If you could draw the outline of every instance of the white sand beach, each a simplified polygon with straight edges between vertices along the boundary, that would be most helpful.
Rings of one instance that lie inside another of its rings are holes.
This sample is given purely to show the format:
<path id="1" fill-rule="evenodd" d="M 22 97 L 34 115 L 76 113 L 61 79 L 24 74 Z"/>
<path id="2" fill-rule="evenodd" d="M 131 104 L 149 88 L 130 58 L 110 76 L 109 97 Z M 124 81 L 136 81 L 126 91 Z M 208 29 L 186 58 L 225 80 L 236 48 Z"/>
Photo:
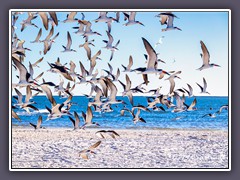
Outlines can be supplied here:
<path id="1" fill-rule="evenodd" d="M 228 131 L 218 130 L 186 130 L 168 129 L 144 130 L 132 129 L 122 130 L 114 129 L 121 136 L 114 140 L 109 136 L 105 139 L 101 139 L 101 145 L 94 150 L 97 154 L 90 154 L 87 161 L 78 156 L 80 151 L 87 148 L 100 139 L 94 133 L 100 129 L 73 130 L 65 128 L 51 128 L 36 130 L 26 127 L 12 127 L 12 157 L 11 161 L 13 169 L 22 168 L 228 168 Z"/>

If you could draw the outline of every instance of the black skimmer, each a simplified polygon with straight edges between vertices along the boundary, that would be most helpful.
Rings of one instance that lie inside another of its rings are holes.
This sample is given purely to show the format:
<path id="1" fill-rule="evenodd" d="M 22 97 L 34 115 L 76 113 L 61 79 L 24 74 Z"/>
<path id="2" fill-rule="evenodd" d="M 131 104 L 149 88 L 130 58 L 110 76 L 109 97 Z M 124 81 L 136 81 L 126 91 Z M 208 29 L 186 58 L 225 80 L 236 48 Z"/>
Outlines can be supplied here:
<path id="1" fill-rule="evenodd" d="M 66 47 L 62 45 L 62 47 L 65 49 L 61 52 L 76 52 L 76 50 L 72 49 L 71 50 L 72 41 L 71 36 L 68 30 L 67 35 L 67 43 Z"/>
<path id="2" fill-rule="evenodd" d="M 124 72 L 131 72 L 131 68 L 133 64 L 133 59 L 131 55 L 130 54 L 129 60 L 129 64 L 126 66 L 122 65 L 122 66 L 124 69 L 123 73 Z"/>
<path id="3" fill-rule="evenodd" d="M 90 106 L 88 106 L 86 115 L 83 111 L 82 114 L 82 116 L 84 120 L 84 123 L 81 128 L 84 129 L 86 128 L 84 127 L 91 126 L 100 126 L 97 122 L 93 122 L 92 120 L 93 116 L 92 110 Z"/>
<path id="4" fill-rule="evenodd" d="M 78 46 L 81 47 L 79 48 L 84 47 L 85 51 L 86 49 L 88 60 L 92 59 L 91 58 L 91 50 L 89 46 L 89 45 L 96 46 L 91 42 L 94 42 L 94 40 L 90 40 L 92 41 L 85 41 L 85 43 Z"/>
<path id="5" fill-rule="evenodd" d="M 178 30 L 183 31 L 179 28 L 174 26 L 173 23 L 174 19 L 176 16 L 174 14 L 170 13 L 161 13 L 160 16 L 162 20 L 161 19 L 161 24 L 167 24 L 167 27 L 164 29 L 162 29 L 163 33 L 165 31 L 174 30 Z"/>
<path id="6" fill-rule="evenodd" d="M 72 122 L 74 129 L 73 130 L 79 129 L 80 121 L 80 119 L 77 113 L 74 111 L 74 114 L 75 120 L 71 117 L 69 116 L 70 121 Z"/>
<path id="7" fill-rule="evenodd" d="M 38 13 L 40 16 L 42 20 L 44 26 L 46 30 L 48 30 L 48 26 L 49 20 L 47 12 L 38 12 Z M 54 23 L 54 25 L 58 25 L 58 21 L 57 17 L 56 12 L 51 11 L 53 12 L 48 12 L 50 16 L 50 18 Z"/>
<path id="8" fill-rule="evenodd" d="M 114 139 L 116 139 L 117 135 L 119 137 L 121 136 L 116 132 L 113 130 L 102 130 L 98 131 L 94 134 L 100 138 L 103 138 L 104 140 L 105 136 L 103 135 L 107 134 L 113 138 Z"/>
<path id="9" fill-rule="evenodd" d="M 13 62 L 16 66 L 19 71 L 19 82 L 15 85 L 17 86 L 24 87 L 30 85 L 38 85 L 34 80 L 31 74 L 31 73 L 28 72 L 26 68 L 23 64 L 13 57 L 12 56 L 12 60 Z"/>
<path id="10" fill-rule="evenodd" d="M 21 33 L 26 27 L 27 26 L 33 26 L 37 28 L 38 28 L 38 26 L 31 22 L 31 21 L 37 17 L 38 16 L 34 16 L 31 12 L 28 12 L 28 18 L 27 19 L 22 21 L 20 24 L 22 25 L 21 29 Z"/>
<path id="11" fill-rule="evenodd" d="M 197 101 L 195 97 L 193 101 L 189 106 L 185 103 L 183 104 L 188 108 L 185 110 L 190 111 L 197 110 L 197 108 L 195 107 L 197 103 Z"/>
<path id="12" fill-rule="evenodd" d="M 148 60 L 147 67 L 142 67 L 132 70 L 133 71 L 134 71 L 141 74 L 158 74 L 162 73 L 170 75 L 169 74 L 169 73 L 161 69 L 157 69 L 157 63 L 158 61 L 157 54 L 148 41 L 144 38 L 142 38 L 145 48 L 148 54 L 147 59 L 148 57 Z"/>
<path id="13" fill-rule="evenodd" d="M 41 128 L 45 128 L 41 126 L 42 122 L 42 118 L 41 114 L 38 118 L 37 125 L 30 122 L 28 123 L 36 130 Z"/>
<path id="14" fill-rule="evenodd" d="M 67 14 L 66 18 L 63 22 L 62 20 L 63 23 L 76 22 L 79 20 L 76 18 L 75 17 L 77 13 L 78 12 L 72 12 L 68 14 Z"/>
<path id="15" fill-rule="evenodd" d="M 202 59 L 203 63 L 201 67 L 196 70 L 200 70 L 200 71 L 208 68 L 215 67 L 220 67 L 219 65 L 212 63 L 213 64 L 209 64 L 210 60 L 210 55 L 208 50 L 203 42 L 204 41 L 200 41 L 202 52 L 200 55 Z"/>
<path id="16" fill-rule="evenodd" d="M 59 31 L 52 39 L 51 37 L 53 36 L 54 32 L 54 27 L 53 25 L 49 33 L 45 39 L 40 42 L 43 42 L 44 44 L 44 51 L 43 49 L 44 55 L 51 49 L 51 47 L 53 42 L 55 42 L 55 40 L 59 35 Z"/>
<path id="17" fill-rule="evenodd" d="M 104 40 L 102 41 L 106 43 L 106 45 L 107 46 L 103 47 L 111 51 L 110 62 L 112 60 L 114 53 L 114 52 L 118 50 L 117 46 L 119 45 L 120 41 L 119 39 L 118 41 L 115 45 L 115 46 L 112 45 L 113 41 L 113 38 L 111 34 L 107 31 L 106 32 L 109 40 L 107 41 L 108 40 Z"/>
<path id="18" fill-rule="evenodd" d="M 207 83 L 204 77 L 203 80 L 203 87 L 197 83 L 196 84 L 200 87 L 201 91 L 200 93 L 205 93 L 210 94 L 210 93 L 206 91 L 207 85 Z"/>
<path id="19" fill-rule="evenodd" d="M 111 24 L 114 20 L 115 21 L 117 22 L 118 20 L 112 17 L 107 17 L 107 12 L 101 12 L 100 11 L 99 16 L 96 20 L 93 20 L 97 23 L 98 22 L 103 22 L 107 23 L 108 27 L 108 31 L 110 34 L 111 30 Z"/>
<path id="20" fill-rule="evenodd" d="M 41 61 L 45 58 L 43 57 L 41 58 L 34 63 L 33 62 L 32 67 L 38 67 L 39 68 L 38 64 L 41 62 L 43 62 Z"/>
<path id="21" fill-rule="evenodd" d="M 97 142 L 88 148 L 83 150 L 79 152 L 79 156 L 84 159 L 86 160 L 89 159 L 87 154 L 90 153 L 97 154 L 92 150 L 94 149 L 100 145 L 101 143 L 101 141 L 99 141 Z"/>
<path id="22" fill-rule="evenodd" d="M 99 50 L 94 56 L 90 58 L 90 65 L 89 74 L 87 75 L 92 76 L 92 73 L 96 65 L 96 60 L 101 60 L 101 58 L 97 57 L 101 55 L 101 50 Z"/>
<path id="23" fill-rule="evenodd" d="M 122 25 L 128 26 L 131 25 L 139 24 L 143 26 L 145 25 L 139 21 L 136 21 L 135 18 L 137 12 L 131 12 L 130 15 L 126 13 L 124 13 L 125 16 L 128 20 L 128 22 Z"/>
<path id="24" fill-rule="evenodd" d="M 183 88 L 185 92 L 187 92 L 189 97 L 192 97 L 193 95 L 193 89 L 188 83 L 187 85 L 189 89 L 190 90 L 188 90 L 184 88 Z"/>
<path id="25" fill-rule="evenodd" d="M 12 117 L 16 119 L 21 122 L 21 121 L 20 117 L 16 114 L 16 112 L 12 110 Z"/>
<path id="26" fill-rule="evenodd" d="M 166 79 L 164 80 L 169 80 L 170 84 L 170 89 L 169 94 L 171 95 L 173 92 L 175 87 L 175 83 L 174 79 L 177 78 L 182 79 L 176 75 L 181 74 L 181 71 L 179 71 L 171 75 Z"/>
<path id="27" fill-rule="evenodd" d="M 103 36 L 101 34 L 95 31 L 92 31 L 91 26 L 92 26 L 91 22 L 88 21 L 86 24 L 85 33 L 84 31 L 83 37 L 86 38 L 85 41 L 88 41 L 88 36 L 95 35 Z M 80 20 L 80 21 L 84 23 L 84 22 Z"/>
<path id="28" fill-rule="evenodd" d="M 122 92 L 122 96 L 127 96 L 131 104 L 133 105 L 133 97 L 131 87 L 131 81 L 128 75 L 126 73 L 126 85 L 122 82 L 119 80 L 118 79 L 119 83 L 123 86 L 124 91 Z"/>
<path id="29" fill-rule="evenodd" d="M 219 114 L 223 111 L 221 110 L 228 110 L 228 105 L 224 105 L 220 107 L 220 109 L 215 113 Z"/>
<path id="30" fill-rule="evenodd" d="M 31 43 L 40 43 L 42 41 L 39 40 L 42 34 L 42 29 L 41 27 L 37 35 L 37 36 L 34 41 L 31 41 Z"/>

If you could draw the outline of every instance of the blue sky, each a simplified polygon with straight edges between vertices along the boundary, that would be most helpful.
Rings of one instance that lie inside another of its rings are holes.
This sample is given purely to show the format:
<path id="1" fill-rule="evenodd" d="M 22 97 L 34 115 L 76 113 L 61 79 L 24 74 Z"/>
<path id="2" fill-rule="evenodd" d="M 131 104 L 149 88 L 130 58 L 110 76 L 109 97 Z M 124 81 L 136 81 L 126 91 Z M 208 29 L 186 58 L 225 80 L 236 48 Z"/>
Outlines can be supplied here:
<path id="1" fill-rule="evenodd" d="M 200 90 L 196 83 L 203 84 L 203 78 L 204 76 L 208 84 L 208 91 L 213 96 L 228 96 L 228 12 L 173 12 L 180 19 L 174 19 L 174 25 L 182 29 L 182 31 L 175 30 L 164 32 L 160 30 L 166 27 L 160 24 L 159 18 L 155 17 L 159 12 L 137 12 L 136 18 L 146 26 L 137 25 L 129 26 L 123 26 L 124 22 L 122 12 L 120 15 L 120 23 L 112 22 L 112 29 L 111 33 L 114 39 L 113 45 L 120 39 L 121 41 L 118 47 L 119 51 L 116 51 L 111 62 L 109 60 L 111 52 L 103 48 L 106 44 L 101 40 L 108 40 L 106 32 L 107 28 L 107 24 L 101 22 L 97 23 L 93 22 L 98 16 L 99 12 L 84 12 L 86 19 L 92 22 L 92 30 L 101 33 L 102 36 L 95 35 L 89 38 L 95 40 L 94 47 L 91 46 L 93 56 L 98 50 L 102 51 L 101 57 L 102 61 L 98 61 L 95 68 L 99 70 L 99 75 L 101 75 L 101 69 L 108 69 L 107 63 L 110 63 L 113 67 L 115 73 L 118 67 L 123 70 L 121 64 L 127 65 L 131 54 L 133 58 L 133 68 L 142 67 L 146 66 L 144 55 L 146 51 L 143 44 L 142 37 L 148 40 L 153 47 L 160 37 L 164 35 L 163 44 L 158 45 L 155 50 L 159 54 L 159 58 L 164 60 L 167 64 L 159 63 L 158 67 L 168 71 L 183 71 L 180 75 L 181 79 L 176 80 L 176 88 L 187 87 L 186 83 L 189 83 L 193 88 L 194 95 L 199 95 Z M 20 22 L 27 18 L 27 13 L 20 15 L 16 25 L 17 26 L 16 33 L 19 39 L 26 41 L 24 46 L 33 50 L 26 52 L 26 57 L 24 64 L 28 67 L 28 62 L 34 62 L 44 56 L 44 60 L 39 64 L 41 68 L 34 68 L 34 77 L 44 71 L 45 71 L 43 78 L 52 81 L 57 85 L 59 81 L 59 75 L 48 72 L 49 66 L 46 62 L 55 62 L 58 56 L 62 63 L 68 63 L 68 68 L 71 60 L 77 65 L 76 70 L 80 74 L 79 60 L 89 70 L 89 63 L 84 49 L 78 46 L 84 42 L 83 36 L 74 34 L 75 29 L 71 29 L 78 23 L 65 23 L 59 22 L 59 26 L 55 26 L 54 35 L 59 31 L 60 34 L 50 51 L 45 55 L 38 53 L 43 50 L 43 43 L 29 43 L 36 38 L 39 29 L 32 27 L 28 27 L 22 32 L 20 32 L 21 27 Z M 201 71 L 195 70 L 202 65 L 200 39 L 204 42 L 210 53 L 210 62 L 218 64 L 222 67 L 208 69 Z M 149 75 L 150 84 L 146 88 L 149 90 L 162 86 L 161 94 L 168 94 L 170 85 L 169 82 L 164 80 L 168 77 L 159 80 L 157 75 Z M 78 52 L 62 53 L 62 45 L 66 45 L 67 41 L 67 31 L 69 31 L 73 42 L 72 47 Z M 132 88 L 143 82 L 141 75 L 133 72 L 128 74 L 132 82 Z M 90 85 L 81 84 L 83 85 L 77 85 L 73 93 L 79 95 L 87 93 L 90 89 Z M 45 39 L 51 28 L 46 32 L 39 17 L 32 21 L 37 25 L 42 28 L 43 33 L 41 39 Z M 68 12 L 57 12 L 57 16 L 60 21 L 65 19 Z M 18 82 L 16 76 L 18 72 L 13 70 L 12 75 L 12 83 Z M 123 90 L 120 84 L 116 81 L 116 84 L 120 94 Z M 120 80 L 125 82 L 125 73 L 121 72 Z M 76 18 L 82 19 L 81 13 L 77 12 Z M 108 16 L 116 17 L 114 12 L 109 12 Z M 67 80 L 65 79 L 64 87 L 67 85 Z M 25 89 L 20 90 L 25 94 Z"/>

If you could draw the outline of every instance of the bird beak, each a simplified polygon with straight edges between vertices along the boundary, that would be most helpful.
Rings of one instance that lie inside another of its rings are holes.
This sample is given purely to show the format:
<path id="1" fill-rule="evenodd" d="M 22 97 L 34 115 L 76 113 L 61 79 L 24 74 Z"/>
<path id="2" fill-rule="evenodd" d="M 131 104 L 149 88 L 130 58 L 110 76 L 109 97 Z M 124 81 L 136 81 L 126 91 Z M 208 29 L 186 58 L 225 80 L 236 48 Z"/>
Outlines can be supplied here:
<path id="1" fill-rule="evenodd" d="M 214 64 L 214 66 L 218 67 L 222 67 L 220 65 Z"/>

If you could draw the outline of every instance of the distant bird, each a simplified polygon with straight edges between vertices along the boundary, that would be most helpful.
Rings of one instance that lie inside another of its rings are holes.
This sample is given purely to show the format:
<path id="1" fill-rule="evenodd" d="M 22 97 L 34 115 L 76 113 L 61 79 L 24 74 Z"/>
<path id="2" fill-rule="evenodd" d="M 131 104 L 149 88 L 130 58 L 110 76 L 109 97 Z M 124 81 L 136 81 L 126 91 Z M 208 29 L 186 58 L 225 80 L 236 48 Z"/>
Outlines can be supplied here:
<path id="1" fill-rule="evenodd" d="M 131 104 L 133 105 L 133 97 L 131 87 L 131 81 L 128 75 L 126 73 L 126 85 L 122 82 L 119 80 L 118 80 L 123 87 L 124 91 L 122 92 L 122 96 L 127 96 Z"/>
<path id="2" fill-rule="evenodd" d="M 161 13 L 155 16 L 155 17 L 159 17 L 160 18 L 159 22 L 160 20 L 161 25 L 167 24 L 168 18 L 170 16 L 175 17 L 173 18 L 178 18 L 176 15 L 171 12 L 163 12 L 165 13 Z"/>
<path id="3" fill-rule="evenodd" d="M 72 12 L 68 14 L 67 14 L 66 18 L 63 22 L 62 20 L 63 23 L 69 23 L 76 22 L 79 20 L 76 18 L 75 17 L 77 13 L 78 12 Z"/>
<path id="4" fill-rule="evenodd" d="M 48 16 L 49 13 L 50 17 L 50 19 L 55 23 L 53 24 L 58 25 L 58 21 L 57 17 L 56 12 L 50 11 L 52 12 L 48 12 L 48 13 L 47 15 L 47 12 L 38 12 L 38 14 L 39 14 L 41 18 L 45 29 L 48 30 L 48 23 L 50 22 Z"/>
<path id="5" fill-rule="evenodd" d="M 143 106 L 139 105 L 138 106 L 134 106 L 131 110 L 124 108 L 126 109 L 123 109 L 120 111 L 121 115 L 124 115 L 125 110 L 126 111 L 130 112 L 133 117 L 133 123 L 136 124 L 137 122 L 141 122 L 146 123 L 146 122 L 143 118 L 138 115 L 140 115 L 140 111 L 142 110 L 150 112 L 151 111 L 147 108 Z M 134 111 L 136 108 L 137 110 L 136 114 L 134 114 Z"/>
<path id="6" fill-rule="evenodd" d="M 33 26 L 37 28 L 39 27 L 30 21 L 34 20 L 33 19 L 37 18 L 37 16 L 35 16 L 30 12 L 28 12 L 28 18 L 27 19 L 22 21 L 20 24 L 22 25 L 21 29 L 21 33 L 26 27 L 27 26 Z"/>
<path id="7" fill-rule="evenodd" d="M 197 110 L 197 108 L 195 107 L 197 103 L 197 101 L 195 97 L 193 101 L 189 106 L 185 103 L 182 103 L 188 108 L 185 110 L 190 111 Z"/>
<path id="8" fill-rule="evenodd" d="M 21 86 L 19 87 L 30 85 L 38 85 L 34 80 L 32 76 L 31 77 L 31 73 L 29 73 L 24 65 L 13 57 L 12 56 L 12 60 L 13 62 L 16 66 L 19 71 L 19 82 L 15 85 L 17 86 Z"/>
<path id="9" fill-rule="evenodd" d="M 219 114 L 223 111 L 221 110 L 228 110 L 228 105 L 222 105 L 218 111 L 215 113 Z"/>
<path id="10" fill-rule="evenodd" d="M 128 66 L 126 66 L 122 65 L 122 66 L 124 69 L 123 73 L 124 72 L 131 72 L 131 68 L 133 64 L 133 59 L 131 55 L 130 55 L 129 59 L 129 63 Z"/>
<path id="11" fill-rule="evenodd" d="M 155 45 L 155 50 L 157 46 L 164 43 L 162 42 L 164 41 L 162 41 L 165 36 L 161 36 L 158 41 Z"/>
<path id="12" fill-rule="evenodd" d="M 68 30 L 67 35 L 67 42 L 68 40 L 66 47 L 62 45 L 62 47 L 65 49 L 61 52 L 73 52 L 71 51 L 76 52 L 76 50 L 72 49 L 71 50 L 72 41 L 71 36 Z"/>
<path id="13" fill-rule="evenodd" d="M 50 69 L 48 71 L 55 73 L 58 73 L 62 75 L 67 79 L 71 81 L 73 81 L 72 77 L 71 76 L 67 70 L 67 69 L 66 67 L 62 65 L 58 65 L 53 63 L 48 63 L 50 67 Z"/>
<path id="14" fill-rule="evenodd" d="M 136 21 L 135 18 L 137 12 L 131 12 L 130 15 L 126 13 L 124 13 L 125 16 L 128 20 L 128 22 L 122 25 L 128 26 L 131 25 L 139 24 L 143 26 L 145 25 L 139 21 Z"/>
<path id="15" fill-rule="evenodd" d="M 177 75 L 181 73 L 181 71 L 179 71 L 171 75 L 166 79 L 164 80 L 169 80 L 170 84 L 170 89 L 169 94 L 171 95 L 173 92 L 175 87 L 175 83 L 174 78 L 178 78 L 181 79 L 181 78 L 177 76 Z"/>
<path id="16" fill-rule="evenodd" d="M 193 88 L 188 84 L 187 84 L 189 89 L 190 90 L 188 90 L 184 88 L 183 88 L 185 92 L 187 92 L 189 97 L 192 97 L 193 95 Z"/>
<path id="17" fill-rule="evenodd" d="M 116 97 L 118 90 L 114 83 L 109 79 L 108 78 L 104 78 L 104 81 L 106 85 L 110 90 L 110 94 L 108 100 L 105 102 L 108 104 L 115 104 L 124 103 L 124 101 L 122 100 L 117 100 Z"/>
<path id="18" fill-rule="evenodd" d="M 85 43 L 80 45 L 79 44 L 79 48 L 84 47 L 85 51 L 86 49 L 88 60 L 92 59 L 91 58 L 91 50 L 89 46 L 89 45 L 96 46 L 91 42 L 94 42 L 94 40 L 90 40 L 92 41 L 85 41 Z"/>
<path id="19" fill-rule="evenodd" d="M 41 126 L 42 122 L 42 118 L 41 114 L 38 118 L 37 125 L 34 124 L 30 122 L 28 123 L 36 130 L 44 127 Z"/>
<path id="20" fill-rule="evenodd" d="M 107 46 L 103 47 L 111 51 L 110 62 L 112 60 L 114 53 L 114 52 L 118 50 L 117 46 L 119 45 L 120 41 L 119 39 L 118 41 L 115 45 L 115 46 L 112 45 L 113 41 L 113 38 L 111 34 L 107 31 L 106 32 L 109 40 L 107 41 L 108 40 L 104 40 L 102 41 L 106 43 L 106 45 Z"/>
<path id="21" fill-rule="evenodd" d="M 77 113 L 76 112 L 75 110 L 74 113 L 75 120 L 71 117 L 69 115 L 69 118 L 73 125 L 74 129 L 73 130 L 79 129 L 80 121 L 80 119 Z"/>
<path id="22" fill-rule="evenodd" d="M 97 57 L 101 55 L 101 50 L 99 50 L 94 56 L 90 58 L 90 65 L 89 74 L 87 75 L 92 76 L 93 74 L 92 73 L 96 65 L 96 60 L 101 60 L 101 58 Z"/>
<path id="23" fill-rule="evenodd" d="M 88 106 L 86 115 L 83 111 L 82 114 L 84 121 L 84 123 L 81 128 L 84 129 L 85 129 L 85 127 L 89 126 L 93 126 L 93 125 L 97 126 L 101 126 L 96 122 L 94 122 L 92 121 L 93 115 L 91 107 Z"/>
<path id="24" fill-rule="evenodd" d="M 12 117 L 16 119 L 21 122 L 21 121 L 20 117 L 16 114 L 17 113 L 12 110 Z"/>
<path id="25" fill-rule="evenodd" d="M 42 41 L 39 40 L 42 34 L 42 29 L 41 27 L 36 38 L 33 42 L 32 40 L 31 43 L 40 43 Z"/>
<path id="26" fill-rule="evenodd" d="M 176 105 L 172 111 L 173 112 L 179 113 L 180 112 L 186 111 L 186 109 L 184 105 L 184 98 L 181 99 L 181 98 L 178 93 L 174 92 L 174 96 L 176 100 Z"/>
<path id="27" fill-rule="evenodd" d="M 201 70 L 199 71 L 209 68 L 216 66 L 214 67 L 220 67 L 219 65 L 212 63 L 213 64 L 209 64 L 210 60 L 210 55 L 208 50 L 203 42 L 204 41 L 200 41 L 202 52 L 200 55 L 202 59 L 203 63 L 203 65 L 199 68 L 196 70 Z"/>
<path id="28" fill-rule="evenodd" d="M 177 17 L 171 13 L 161 13 L 160 16 L 161 17 L 163 21 L 161 21 L 161 24 L 166 24 L 167 22 L 167 27 L 164 29 L 162 29 L 163 33 L 165 31 L 174 30 L 178 30 L 182 31 L 181 29 L 173 25 L 174 18 Z"/>
<path id="29" fill-rule="evenodd" d="M 83 33 L 83 37 L 86 38 L 85 41 L 88 41 L 88 37 L 92 35 L 96 35 L 103 36 L 101 34 L 95 31 L 92 31 L 91 26 L 92 26 L 91 22 L 87 21 L 89 22 L 85 23 L 86 25 L 85 32 Z M 84 22 L 80 20 L 83 24 Z"/>
<path id="30" fill-rule="evenodd" d="M 36 67 L 41 68 L 37 65 L 41 62 L 42 62 L 42 61 L 44 57 L 41 58 L 34 63 L 33 62 L 32 67 Z"/>
<path id="31" fill-rule="evenodd" d="M 99 141 L 97 142 L 91 146 L 86 149 L 83 150 L 79 152 L 79 156 L 84 159 L 86 160 L 89 159 L 87 154 L 90 153 L 97 154 L 92 150 L 94 149 L 100 145 L 101 143 L 101 141 Z"/>
<path id="32" fill-rule="evenodd" d="M 40 42 L 43 42 L 44 44 L 44 51 L 43 49 L 44 55 L 49 51 L 50 51 L 52 44 L 53 43 L 54 43 L 56 38 L 59 36 L 59 32 L 52 38 L 51 38 L 53 35 L 54 31 L 54 27 L 53 25 L 49 33 L 45 39 Z"/>
<path id="33" fill-rule="evenodd" d="M 84 23 L 82 22 L 84 21 L 78 20 L 78 24 L 80 24 L 79 27 L 71 27 L 74 29 L 79 29 L 73 33 L 77 34 L 82 35 L 83 35 L 85 31 L 84 32 L 84 27 L 87 25 Z"/>
<path id="34" fill-rule="evenodd" d="M 170 75 L 169 74 L 169 73 L 161 69 L 157 69 L 157 68 L 158 61 L 157 54 L 148 41 L 144 38 L 142 38 L 144 45 L 144 46 L 146 50 L 148 55 L 147 58 L 148 60 L 147 67 L 143 67 L 137 68 L 131 71 L 134 71 L 141 74 L 158 74 L 162 73 Z"/>
<path id="35" fill-rule="evenodd" d="M 203 87 L 197 83 L 196 84 L 200 87 L 201 91 L 200 93 L 205 93 L 210 94 L 210 93 L 206 91 L 207 85 L 207 83 L 204 77 L 203 80 Z"/>
<path id="36" fill-rule="evenodd" d="M 100 138 L 105 138 L 105 136 L 103 135 L 107 134 L 113 138 L 114 139 L 116 139 L 117 135 L 119 137 L 121 136 L 113 130 L 102 130 L 98 131 L 94 134 Z"/>
<path id="37" fill-rule="evenodd" d="M 110 34 L 111 30 L 111 23 L 114 21 L 118 21 L 118 20 L 112 17 L 107 17 L 107 12 L 101 12 L 100 11 L 99 16 L 96 20 L 93 20 L 97 23 L 98 22 L 103 22 L 107 23 L 108 27 L 108 31 Z"/>
<path id="38" fill-rule="evenodd" d="M 210 116 L 208 117 L 215 118 L 216 117 L 215 113 L 211 114 L 211 113 L 207 114 L 206 114 L 202 116 L 202 118 L 205 117 Z"/>

